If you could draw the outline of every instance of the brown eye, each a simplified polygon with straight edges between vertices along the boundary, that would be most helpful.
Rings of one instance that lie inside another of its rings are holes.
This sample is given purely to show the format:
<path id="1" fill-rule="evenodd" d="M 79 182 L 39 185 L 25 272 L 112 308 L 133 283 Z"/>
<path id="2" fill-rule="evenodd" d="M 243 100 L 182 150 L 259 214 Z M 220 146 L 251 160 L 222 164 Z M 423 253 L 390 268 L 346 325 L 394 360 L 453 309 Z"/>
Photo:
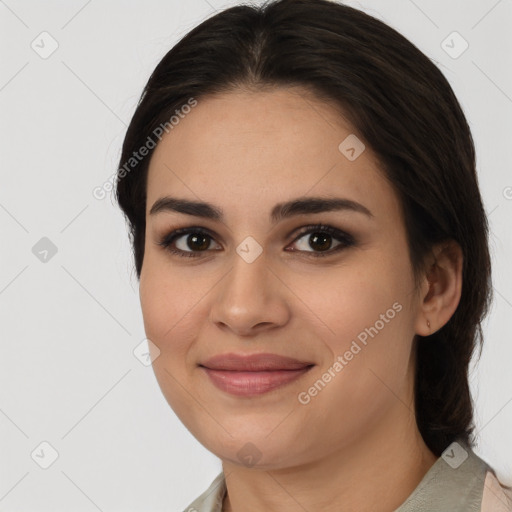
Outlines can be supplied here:
<path id="1" fill-rule="evenodd" d="M 203 251 L 209 248 L 211 239 L 208 235 L 200 234 L 189 234 L 184 236 L 186 241 L 185 245 L 192 250 Z M 179 242 L 176 246 L 181 250 L 187 250 L 182 247 L 179 247 Z M 183 238 L 183 236 L 178 238 Z"/>
<path id="2" fill-rule="evenodd" d="M 209 250 L 213 237 L 201 228 L 184 228 L 173 231 L 164 237 L 158 244 L 165 248 L 170 252 L 179 256 L 190 257 L 197 257 L 202 255 L 200 254 Z"/>
<path id="3" fill-rule="evenodd" d="M 319 224 L 305 227 L 298 237 L 294 241 L 294 245 L 298 245 L 299 249 L 292 249 L 291 252 L 305 253 L 309 256 L 316 257 L 328 256 L 345 248 L 355 245 L 355 240 L 350 234 L 333 227 Z M 214 240 L 213 236 L 203 228 L 197 227 L 176 229 L 162 238 L 158 245 L 162 246 L 172 254 L 182 257 L 201 257 L 203 253 L 207 253 L 213 250 L 222 250 L 222 248 L 218 243 L 216 248 L 212 249 L 211 245 Z M 300 239 L 304 239 L 303 243 Z"/>
<path id="4" fill-rule="evenodd" d="M 311 248 L 322 251 L 330 249 L 332 243 L 332 239 L 331 235 L 319 233 L 310 234 L 309 244 Z"/>
<path id="5" fill-rule="evenodd" d="M 333 227 L 322 225 L 318 225 L 308 227 L 295 239 L 294 244 L 299 246 L 298 251 L 309 253 L 313 256 L 327 256 L 342 249 L 355 245 L 355 240 L 351 235 Z M 303 239 L 303 242 L 297 242 Z M 337 241 L 337 244 L 332 247 Z"/>

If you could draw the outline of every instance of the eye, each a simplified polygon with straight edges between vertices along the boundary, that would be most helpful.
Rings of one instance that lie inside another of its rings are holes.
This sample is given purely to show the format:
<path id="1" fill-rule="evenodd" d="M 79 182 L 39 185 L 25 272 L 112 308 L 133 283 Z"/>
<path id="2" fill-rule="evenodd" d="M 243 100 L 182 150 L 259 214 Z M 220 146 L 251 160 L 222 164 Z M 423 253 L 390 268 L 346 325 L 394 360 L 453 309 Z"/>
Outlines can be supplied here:
<path id="1" fill-rule="evenodd" d="M 209 248 L 213 237 L 205 229 L 198 227 L 192 227 L 186 228 L 177 229 L 166 235 L 157 243 L 173 254 L 185 257 L 197 257 L 202 255 L 197 253 L 206 252 Z"/>
<path id="2" fill-rule="evenodd" d="M 317 224 L 318 225 L 307 226 L 302 229 L 299 235 L 293 242 L 295 244 L 303 238 L 309 237 L 309 242 L 299 242 L 299 249 L 292 249 L 288 252 L 301 252 L 308 253 L 313 257 L 323 257 L 339 251 L 345 248 L 355 245 L 355 240 L 351 235 L 339 229 L 327 225 Z M 213 236 L 206 230 L 200 227 L 178 228 L 165 236 L 157 243 L 173 254 L 182 257 L 200 257 L 201 253 L 208 252 L 211 248 L 211 244 L 214 240 Z M 218 243 L 217 248 L 212 250 L 223 250 Z M 339 243 L 333 247 L 333 239 Z"/>
<path id="3" fill-rule="evenodd" d="M 355 245 L 355 239 L 349 234 L 331 226 L 319 224 L 318 225 L 308 226 L 304 228 L 299 237 L 294 240 L 294 244 L 304 238 L 308 242 L 304 241 L 299 244 L 299 252 L 310 252 L 312 257 L 320 257 L 327 256 L 348 247 Z M 338 245 L 332 247 L 333 239 L 338 241 Z M 309 248 L 313 249 L 312 251 L 306 250 Z"/>

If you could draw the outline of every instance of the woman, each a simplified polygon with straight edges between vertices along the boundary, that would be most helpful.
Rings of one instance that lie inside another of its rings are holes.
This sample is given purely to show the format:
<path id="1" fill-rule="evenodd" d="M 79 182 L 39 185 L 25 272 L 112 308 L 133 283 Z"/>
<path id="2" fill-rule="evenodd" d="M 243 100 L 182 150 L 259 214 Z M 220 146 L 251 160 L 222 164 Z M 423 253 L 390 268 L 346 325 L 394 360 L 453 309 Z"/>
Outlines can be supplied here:
<path id="1" fill-rule="evenodd" d="M 145 327 L 157 380 L 170 406 L 194 436 L 222 461 L 223 472 L 187 510 L 226 512 L 257 511 L 479 511 L 510 510 L 507 496 L 491 468 L 473 452 L 473 413 L 467 373 L 469 361 L 482 336 L 481 325 L 490 303 L 490 265 L 486 221 L 475 170 L 475 152 L 469 126 L 448 82 L 428 58 L 395 30 L 358 10 L 324 0 L 280 0 L 260 8 L 241 6 L 222 11 L 192 30 L 160 62 L 150 78 L 126 134 L 118 173 L 117 199 L 129 223 Z"/>

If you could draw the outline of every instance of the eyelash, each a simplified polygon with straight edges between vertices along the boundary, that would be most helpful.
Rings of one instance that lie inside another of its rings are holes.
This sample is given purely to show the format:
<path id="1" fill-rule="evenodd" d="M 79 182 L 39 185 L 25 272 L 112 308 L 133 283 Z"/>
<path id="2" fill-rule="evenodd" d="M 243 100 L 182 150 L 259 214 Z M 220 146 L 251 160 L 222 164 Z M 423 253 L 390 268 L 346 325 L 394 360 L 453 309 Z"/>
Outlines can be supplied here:
<path id="1" fill-rule="evenodd" d="M 328 256 L 343 249 L 355 245 L 355 239 L 349 234 L 331 226 L 320 224 L 305 226 L 298 235 L 291 243 L 294 243 L 301 238 L 306 235 L 314 233 L 327 233 L 341 243 L 333 249 L 325 251 L 292 251 L 295 252 L 305 252 L 312 255 L 313 258 L 323 257 Z M 172 243 L 178 238 L 187 234 L 198 234 L 205 235 L 213 239 L 209 231 L 200 227 L 179 228 L 164 236 L 157 244 L 163 247 L 171 253 L 180 257 L 200 257 L 201 253 L 208 252 L 208 250 L 200 251 L 185 251 L 172 247 Z"/>

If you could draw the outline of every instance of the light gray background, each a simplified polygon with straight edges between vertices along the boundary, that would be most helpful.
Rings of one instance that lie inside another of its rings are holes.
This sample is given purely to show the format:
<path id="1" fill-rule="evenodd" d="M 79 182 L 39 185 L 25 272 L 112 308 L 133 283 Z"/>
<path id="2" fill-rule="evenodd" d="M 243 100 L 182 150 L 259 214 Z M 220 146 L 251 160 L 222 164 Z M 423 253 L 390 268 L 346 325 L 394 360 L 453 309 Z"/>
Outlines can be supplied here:
<path id="1" fill-rule="evenodd" d="M 0 70 L 1 140 L 0 224 L 1 228 L 0 295 L 1 352 L 0 357 L 0 511 L 181 511 L 208 486 L 220 469 L 220 461 L 197 442 L 180 423 L 163 398 L 152 371 L 133 356 L 133 350 L 145 338 L 129 244 L 123 218 L 109 197 L 99 201 L 92 196 L 93 187 L 101 186 L 116 169 L 123 137 L 141 91 L 154 67 L 177 40 L 214 11 L 240 2 L 215 0 L 85 1 L 26 1 L 0 0 L 1 65 Z M 470 376 L 475 397 L 479 444 L 476 452 L 494 466 L 505 483 L 512 484 L 512 395 L 511 358 L 512 273 L 509 266 L 512 256 L 511 224 L 512 208 L 511 138 L 512 112 L 511 36 L 512 8 L 511 0 L 391 0 L 348 2 L 387 22 L 406 36 L 439 65 L 459 97 L 472 128 L 477 150 L 481 189 L 490 220 L 496 299 L 485 329 L 487 340 L 480 363 Z M 440 44 L 455 30 L 469 43 L 469 48 L 456 59 L 447 54 Z M 49 238 L 59 251 L 44 263 L 31 250 L 43 237 Z M 58 44 L 57 50 L 45 60 L 30 45 L 51 49 L 51 40 L 39 35 L 46 30 Z M 37 465 L 51 458 L 51 450 L 39 444 L 45 440 L 59 453 L 56 461 L 46 470 Z"/>

